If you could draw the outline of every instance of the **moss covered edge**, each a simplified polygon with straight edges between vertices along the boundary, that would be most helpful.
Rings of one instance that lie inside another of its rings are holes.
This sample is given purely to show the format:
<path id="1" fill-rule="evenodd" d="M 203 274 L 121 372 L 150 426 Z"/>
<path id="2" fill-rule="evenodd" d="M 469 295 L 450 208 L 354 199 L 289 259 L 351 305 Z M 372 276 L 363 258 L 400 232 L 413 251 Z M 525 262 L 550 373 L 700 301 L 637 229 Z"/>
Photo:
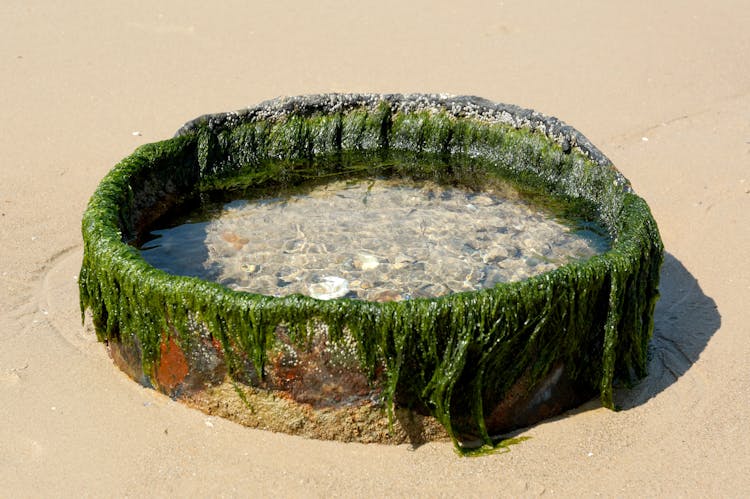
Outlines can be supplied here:
<path id="1" fill-rule="evenodd" d="M 277 99 L 237 112 L 203 116 L 183 126 L 174 138 L 140 147 L 105 176 L 89 202 L 82 221 L 84 253 L 79 282 L 81 311 L 90 310 L 99 340 L 138 343 L 145 375 L 152 376 L 162 345 L 170 335 L 187 351 L 195 341 L 196 320 L 206 326 L 223 355 L 231 376 L 250 363 L 261 376 L 278 324 L 283 324 L 302 342 L 316 322 L 325 323 L 334 342 L 346 332 L 356 339 L 361 367 L 373 376 L 377 370 L 385 373 L 384 392 L 388 405 L 405 400 L 435 416 L 454 439 L 470 434 L 492 443 L 485 423 L 493 408 L 523 376 L 532 386 L 562 364 L 569 378 L 598 391 L 605 406 L 613 408 L 613 380 L 631 381 L 645 375 L 663 250 L 658 230 L 648 207 L 606 157 L 580 133 L 556 119 L 535 112 L 474 97 L 426 95 L 330 94 Z M 128 242 L 176 202 L 199 191 L 293 183 L 334 175 L 381 173 L 388 168 L 401 168 L 395 174 L 429 178 L 445 176 L 467 182 L 486 176 L 499 176 L 544 194 L 593 205 L 598 220 L 610 233 L 613 245 L 607 253 L 519 282 L 501 284 L 491 289 L 427 299 L 379 303 L 343 299 L 323 301 L 300 295 L 277 298 L 235 291 L 200 279 L 170 275 L 148 265 Z"/>

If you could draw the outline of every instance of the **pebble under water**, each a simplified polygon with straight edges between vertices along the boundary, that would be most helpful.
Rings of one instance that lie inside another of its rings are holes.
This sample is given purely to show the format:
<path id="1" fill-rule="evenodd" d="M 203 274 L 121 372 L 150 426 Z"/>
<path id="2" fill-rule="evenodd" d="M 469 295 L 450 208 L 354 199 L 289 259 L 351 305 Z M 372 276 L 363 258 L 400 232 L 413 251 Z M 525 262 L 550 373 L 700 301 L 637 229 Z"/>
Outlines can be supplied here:
<path id="1" fill-rule="evenodd" d="M 302 193 L 228 202 L 217 209 L 188 214 L 189 220 L 176 226 L 151 230 L 151 239 L 141 246 L 141 254 L 151 265 L 176 275 L 195 276 L 222 284 L 232 289 L 276 296 L 298 293 L 321 299 L 350 298 L 373 301 L 393 301 L 483 289 L 501 282 L 522 280 L 576 260 L 585 259 L 608 250 L 609 240 L 601 229 L 592 224 L 563 219 L 523 198 L 507 186 L 477 191 L 425 182 L 370 179 L 332 182 Z"/>

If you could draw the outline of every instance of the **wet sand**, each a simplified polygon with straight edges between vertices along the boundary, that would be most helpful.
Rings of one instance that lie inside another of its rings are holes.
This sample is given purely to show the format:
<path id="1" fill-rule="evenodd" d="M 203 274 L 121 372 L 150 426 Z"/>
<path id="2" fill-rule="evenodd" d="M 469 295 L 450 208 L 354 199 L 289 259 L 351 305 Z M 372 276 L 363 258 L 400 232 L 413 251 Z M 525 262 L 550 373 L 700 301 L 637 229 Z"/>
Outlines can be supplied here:
<path id="1" fill-rule="evenodd" d="M 743 496 L 750 490 L 750 439 L 746 435 L 750 372 L 750 270 L 744 265 L 750 246 L 750 65 L 750 7 L 740 1 L 633 2 L 608 6 L 591 0 L 537 6 L 515 1 L 458 4 L 451 2 L 384 2 L 358 10 L 343 2 L 209 5 L 197 2 L 133 2 L 107 7 L 83 1 L 30 3 L 11 0 L 0 6 L 0 114 L 2 118 L 0 191 L 0 491 L 12 497 L 89 495 L 312 496 L 442 496 L 604 495 L 631 496 Z M 323 442 L 250 429 L 188 408 L 135 383 L 116 369 L 89 327 L 81 326 L 75 278 L 81 261 L 80 218 L 89 197 L 109 168 L 140 144 L 170 137 L 182 123 L 203 113 L 233 110 L 277 96 L 327 92 L 440 92 L 477 95 L 553 114 L 580 130 L 610 158 L 652 207 L 667 249 L 649 376 L 637 386 L 617 391 L 618 413 L 604 409 L 596 402 L 519 433 L 530 438 L 505 453 L 470 459 L 458 457 L 446 441 L 411 447 Z"/>

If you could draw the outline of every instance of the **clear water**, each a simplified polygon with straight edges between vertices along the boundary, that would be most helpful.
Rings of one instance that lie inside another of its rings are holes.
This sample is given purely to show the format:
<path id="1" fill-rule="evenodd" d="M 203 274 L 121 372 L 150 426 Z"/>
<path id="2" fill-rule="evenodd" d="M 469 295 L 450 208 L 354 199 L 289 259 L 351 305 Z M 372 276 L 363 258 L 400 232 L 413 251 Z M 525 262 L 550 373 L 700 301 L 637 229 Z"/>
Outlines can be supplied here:
<path id="1" fill-rule="evenodd" d="M 298 293 L 324 299 L 344 297 L 375 301 L 387 301 L 436 296 L 491 287 L 500 282 L 521 280 L 575 260 L 586 259 L 609 249 L 609 240 L 595 226 L 562 219 L 521 198 L 517 193 L 504 187 L 477 192 L 425 182 L 420 183 L 382 180 L 328 183 L 303 194 L 230 202 L 205 220 L 205 213 L 193 213 L 193 221 L 152 231 L 153 238 L 141 247 L 141 253 L 149 263 L 172 274 L 194 276 L 216 281 L 232 289 L 276 296 Z"/>

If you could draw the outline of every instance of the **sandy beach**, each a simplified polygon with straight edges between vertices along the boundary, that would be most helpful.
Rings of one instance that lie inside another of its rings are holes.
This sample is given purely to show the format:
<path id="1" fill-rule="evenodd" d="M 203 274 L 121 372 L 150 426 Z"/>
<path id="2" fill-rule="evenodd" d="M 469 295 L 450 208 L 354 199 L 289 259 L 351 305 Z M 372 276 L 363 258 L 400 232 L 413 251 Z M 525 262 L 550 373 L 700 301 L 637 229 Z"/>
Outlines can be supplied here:
<path id="1" fill-rule="evenodd" d="M 750 251 L 750 5 L 741 0 L 612 3 L 583 0 L 564 2 L 378 2 L 355 7 L 351 2 L 175 2 L 5 1 L 0 8 L 0 303 L 0 497 L 135 496 L 385 496 L 742 497 L 750 494 L 750 438 L 747 429 L 750 400 L 750 271 L 746 264 Z M 598 400 L 520 433 L 530 438 L 505 453 L 475 458 L 460 458 L 448 442 L 436 442 L 417 447 L 353 444 L 311 440 L 251 429 L 193 410 L 134 382 L 115 367 L 90 327 L 81 325 L 76 278 L 83 254 L 79 220 L 90 196 L 107 171 L 139 145 L 170 137 L 185 122 L 201 114 L 239 109 L 278 96 L 323 92 L 432 92 L 473 95 L 526 107 L 557 117 L 578 129 L 609 157 L 651 207 L 666 247 L 648 377 L 636 386 L 616 392 L 619 411 L 604 410 Z"/>

